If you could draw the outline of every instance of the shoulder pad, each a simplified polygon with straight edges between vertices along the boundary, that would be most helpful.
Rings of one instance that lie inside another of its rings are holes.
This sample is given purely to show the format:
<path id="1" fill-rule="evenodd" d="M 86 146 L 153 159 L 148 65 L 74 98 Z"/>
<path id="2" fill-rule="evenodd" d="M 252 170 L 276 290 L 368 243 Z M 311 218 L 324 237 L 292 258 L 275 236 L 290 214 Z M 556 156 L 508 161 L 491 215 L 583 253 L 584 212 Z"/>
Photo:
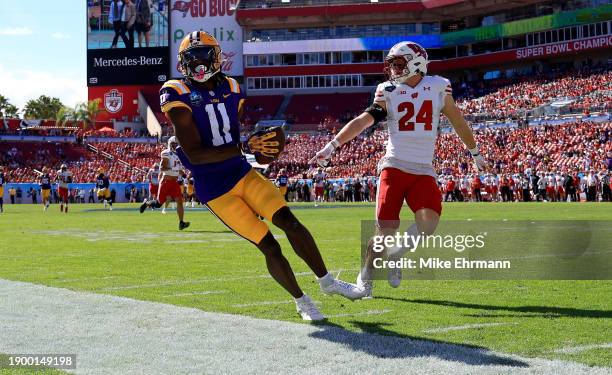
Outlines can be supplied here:
<path id="1" fill-rule="evenodd" d="M 179 95 L 188 94 L 191 92 L 189 88 L 183 81 L 179 80 L 170 80 L 166 82 L 165 82 L 162 88 L 170 88 L 177 92 Z"/>

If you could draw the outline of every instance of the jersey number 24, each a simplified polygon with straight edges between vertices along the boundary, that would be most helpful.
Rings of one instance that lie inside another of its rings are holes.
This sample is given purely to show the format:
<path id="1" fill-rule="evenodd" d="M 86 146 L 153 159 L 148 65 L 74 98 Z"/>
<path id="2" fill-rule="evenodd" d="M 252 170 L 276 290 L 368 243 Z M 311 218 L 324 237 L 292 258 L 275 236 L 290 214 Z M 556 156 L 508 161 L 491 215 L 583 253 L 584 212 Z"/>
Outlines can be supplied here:
<path id="1" fill-rule="evenodd" d="M 412 120 L 415 114 L 414 104 L 411 102 L 404 102 L 399 104 L 398 109 L 398 114 L 406 110 L 406 114 L 399 119 L 399 131 L 415 131 L 415 123 L 424 123 L 424 131 L 431 131 L 432 127 L 433 109 L 431 100 L 424 100 L 416 116 L 415 121 Z"/>

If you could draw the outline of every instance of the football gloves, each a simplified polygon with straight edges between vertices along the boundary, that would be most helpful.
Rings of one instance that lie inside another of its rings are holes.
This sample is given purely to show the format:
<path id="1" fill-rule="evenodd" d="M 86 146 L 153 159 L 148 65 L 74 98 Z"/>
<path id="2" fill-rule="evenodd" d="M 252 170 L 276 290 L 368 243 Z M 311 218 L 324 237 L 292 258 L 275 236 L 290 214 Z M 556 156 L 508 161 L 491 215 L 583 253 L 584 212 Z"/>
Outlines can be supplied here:
<path id="1" fill-rule="evenodd" d="M 479 171 L 487 171 L 488 169 L 488 164 L 481 154 L 480 153 L 478 147 L 473 148 L 469 150 L 475 163 L 478 170 Z"/>
<path id="2" fill-rule="evenodd" d="M 286 139 L 284 132 L 281 127 L 271 127 L 271 128 L 253 133 L 247 140 L 240 145 L 244 153 L 254 154 L 256 161 L 261 164 L 268 164 L 277 159 L 280 154 L 284 149 Z"/>
<path id="3" fill-rule="evenodd" d="M 336 148 L 340 147 L 340 143 L 335 139 L 334 139 L 326 144 L 324 148 L 317 152 L 315 156 L 309 160 L 309 163 L 312 163 L 316 162 L 320 167 L 325 167 L 327 166 L 332 155 Z"/>

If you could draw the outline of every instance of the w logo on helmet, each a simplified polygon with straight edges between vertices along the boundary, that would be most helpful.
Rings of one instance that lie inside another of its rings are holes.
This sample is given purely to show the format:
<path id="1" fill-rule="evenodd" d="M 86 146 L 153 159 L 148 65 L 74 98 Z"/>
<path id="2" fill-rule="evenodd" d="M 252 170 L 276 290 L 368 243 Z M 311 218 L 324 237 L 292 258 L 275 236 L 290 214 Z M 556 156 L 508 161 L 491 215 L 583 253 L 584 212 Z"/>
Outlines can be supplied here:
<path id="1" fill-rule="evenodd" d="M 418 56 L 426 58 L 428 57 L 427 53 L 420 45 L 412 43 L 408 43 L 407 46 L 414 52 L 416 56 Z"/>

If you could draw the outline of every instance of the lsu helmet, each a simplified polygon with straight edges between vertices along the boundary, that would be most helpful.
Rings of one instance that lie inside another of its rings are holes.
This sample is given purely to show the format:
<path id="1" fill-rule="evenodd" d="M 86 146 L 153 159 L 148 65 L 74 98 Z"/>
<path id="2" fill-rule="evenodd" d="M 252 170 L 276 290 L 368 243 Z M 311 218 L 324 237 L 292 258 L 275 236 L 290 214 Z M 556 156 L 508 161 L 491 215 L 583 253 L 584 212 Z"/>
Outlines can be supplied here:
<path id="1" fill-rule="evenodd" d="M 61 170 L 65 170 L 67 169 L 67 165 L 66 164 L 62 164 L 60 167 Z M 43 171 L 45 171 L 44 169 Z"/>
<path id="2" fill-rule="evenodd" d="M 389 77 L 390 80 L 400 83 L 404 83 L 407 79 L 419 73 L 423 76 L 427 74 L 428 56 L 427 52 L 423 47 L 416 43 L 408 41 L 404 41 L 396 44 L 390 49 L 385 60 L 385 72 Z"/>
<path id="3" fill-rule="evenodd" d="M 221 55 L 221 49 L 217 40 L 211 35 L 203 31 L 193 31 L 184 37 L 179 47 L 178 57 L 179 69 L 186 78 L 198 82 L 206 82 L 213 76 L 220 71 L 222 62 Z"/>
<path id="4" fill-rule="evenodd" d="M 168 140 L 168 149 L 174 152 L 179 144 L 177 139 L 175 136 L 171 136 Z"/>

